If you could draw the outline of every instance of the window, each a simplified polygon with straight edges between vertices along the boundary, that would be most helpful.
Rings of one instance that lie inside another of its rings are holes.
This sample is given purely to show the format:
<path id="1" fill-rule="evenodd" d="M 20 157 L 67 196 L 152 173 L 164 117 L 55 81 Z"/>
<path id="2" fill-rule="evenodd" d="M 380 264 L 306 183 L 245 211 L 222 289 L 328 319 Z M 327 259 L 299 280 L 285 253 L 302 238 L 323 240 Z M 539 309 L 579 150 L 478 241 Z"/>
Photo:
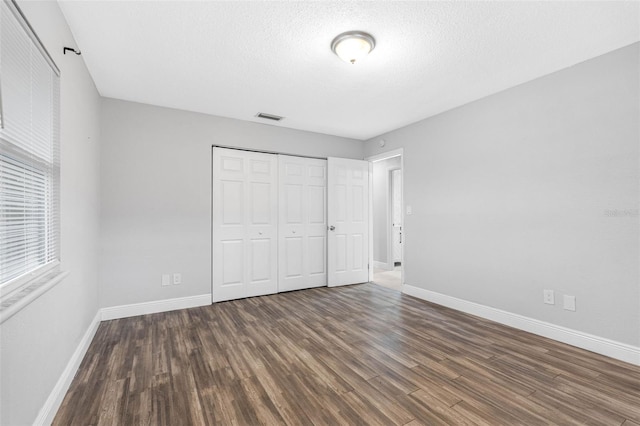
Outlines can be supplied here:
<path id="1" fill-rule="evenodd" d="M 31 283 L 37 278 L 57 270 L 59 259 L 59 71 L 22 14 L 15 2 L 3 0 L 0 4 L 0 242 L 0 294 L 5 297 Z"/>

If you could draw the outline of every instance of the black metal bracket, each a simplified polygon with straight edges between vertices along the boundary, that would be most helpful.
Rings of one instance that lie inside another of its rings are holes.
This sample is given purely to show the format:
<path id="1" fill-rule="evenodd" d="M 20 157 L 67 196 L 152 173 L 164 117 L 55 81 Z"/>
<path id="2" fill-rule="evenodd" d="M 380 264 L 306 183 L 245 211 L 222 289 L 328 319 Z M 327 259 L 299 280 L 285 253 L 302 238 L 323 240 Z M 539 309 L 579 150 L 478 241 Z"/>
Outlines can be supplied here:
<path id="1" fill-rule="evenodd" d="M 65 54 L 66 56 L 67 51 L 70 51 L 76 54 L 77 55 L 81 55 L 81 51 L 79 50 L 74 49 L 69 47 L 64 47 L 63 50 L 63 54 Z"/>

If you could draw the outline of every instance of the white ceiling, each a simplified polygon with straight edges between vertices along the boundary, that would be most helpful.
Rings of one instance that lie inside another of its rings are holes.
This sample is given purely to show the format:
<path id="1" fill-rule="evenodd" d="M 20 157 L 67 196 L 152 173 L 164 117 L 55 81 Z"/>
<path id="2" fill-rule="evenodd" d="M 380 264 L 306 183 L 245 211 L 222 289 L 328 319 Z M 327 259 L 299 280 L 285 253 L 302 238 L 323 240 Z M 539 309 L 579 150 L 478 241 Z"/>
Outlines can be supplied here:
<path id="1" fill-rule="evenodd" d="M 638 41 L 640 37 L 640 2 L 374 2 L 280 1 L 274 2 L 152 1 L 59 1 L 98 90 L 103 96 L 259 122 L 254 116 L 260 111 L 287 117 L 274 125 L 361 139 L 366 139 Z M 354 66 L 343 62 L 330 51 L 330 43 L 337 34 L 349 30 L 365 30 L 374 36 L 378 45 L 369 57 Z"/>

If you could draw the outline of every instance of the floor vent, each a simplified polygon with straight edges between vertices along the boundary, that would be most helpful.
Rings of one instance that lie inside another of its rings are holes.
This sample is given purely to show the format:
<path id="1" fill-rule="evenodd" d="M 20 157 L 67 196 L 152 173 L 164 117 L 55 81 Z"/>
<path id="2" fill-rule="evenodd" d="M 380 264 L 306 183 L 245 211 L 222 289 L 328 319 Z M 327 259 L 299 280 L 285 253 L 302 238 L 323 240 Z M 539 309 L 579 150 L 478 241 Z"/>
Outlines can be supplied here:
<path id="1" fill-rule="evenodd" d="M 275 121 L 280 121 L 284 119 L 285 117 L 260 112 L 260 113 L 257 114 L 256 117 Z"/>

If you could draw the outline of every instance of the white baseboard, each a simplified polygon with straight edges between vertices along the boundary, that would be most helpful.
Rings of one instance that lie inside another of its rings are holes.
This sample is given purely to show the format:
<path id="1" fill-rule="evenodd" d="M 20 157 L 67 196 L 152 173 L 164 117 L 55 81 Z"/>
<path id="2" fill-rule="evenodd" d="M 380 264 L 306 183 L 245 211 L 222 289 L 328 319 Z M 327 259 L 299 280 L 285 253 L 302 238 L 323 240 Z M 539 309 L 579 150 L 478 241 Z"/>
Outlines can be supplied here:
<path id="1" fill-rule="evenodd" d="M 33 425 L 50 425 L 53 421 L 56 414 L 79 367 L 98 328 L 101 318 L 101 313 L 98 311 L 78 345 L 57 382 L 35 420 Z"/>
<path id="2" fill-rule="evenodd" d="M 155 313 L 164 312 L 181 309 L 210 305 L 212 302 L 212 297 L 210 293 L 201 295 L 178 298 L 155 301 L 125 305 L 109 307 L 101 309 L 101 317 L 102 321 Z"/>
<path id="3" fill-rule="evenodd" d="M 435 292 L 405 284 L 403 288 L 403 293 L 431 302 L 464 312 L 522 330 L 610 357 L 636 365 L 640 365 L 640 347 L 638 347 L 582 332 L 531 318 L 494 308 Z"/>

